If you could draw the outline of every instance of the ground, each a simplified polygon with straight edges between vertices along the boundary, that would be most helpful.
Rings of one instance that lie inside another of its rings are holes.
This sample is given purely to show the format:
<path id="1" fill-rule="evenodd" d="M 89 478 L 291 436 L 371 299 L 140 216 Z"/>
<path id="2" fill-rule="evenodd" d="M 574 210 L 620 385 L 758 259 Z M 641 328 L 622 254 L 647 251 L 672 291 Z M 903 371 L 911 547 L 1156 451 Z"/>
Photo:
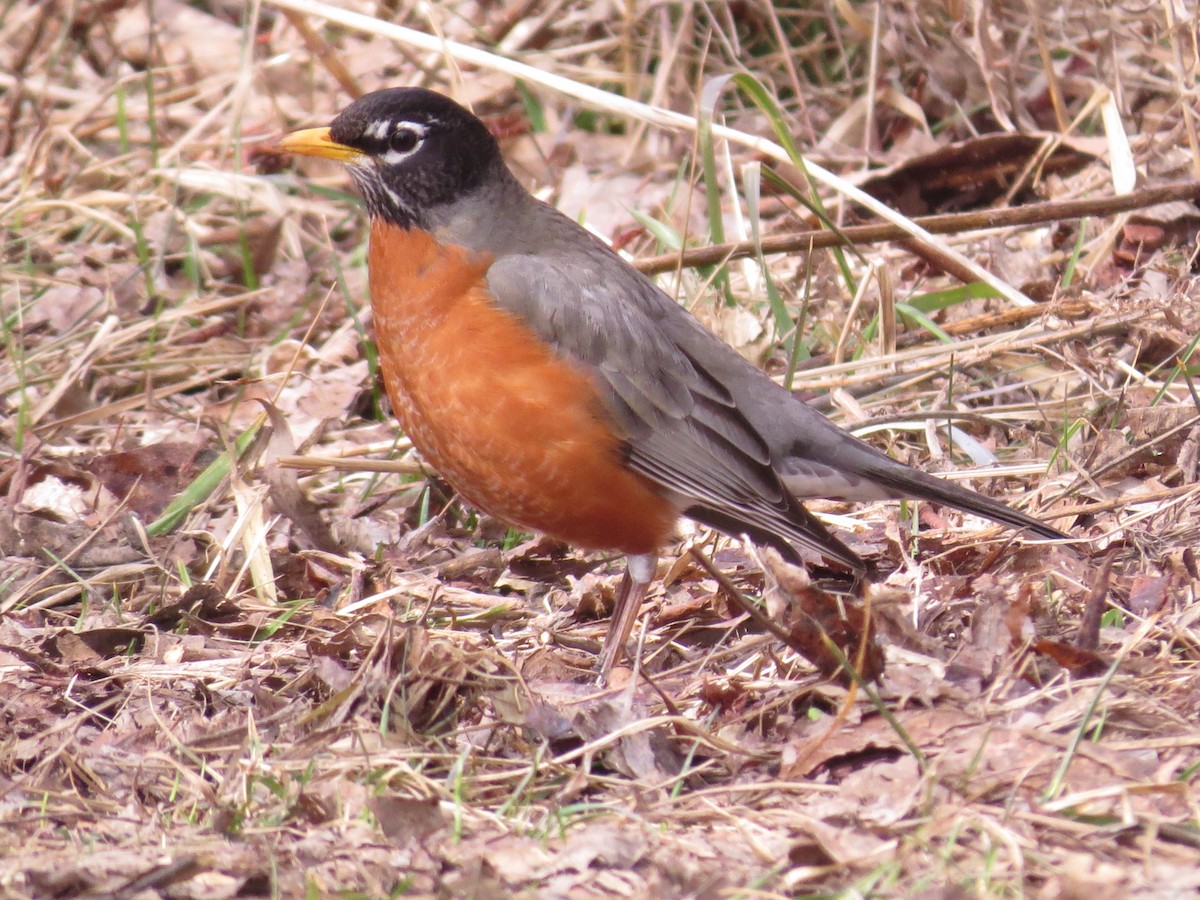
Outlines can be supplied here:
<path id="1" fill-rule="evenodd" d="M 1176 897 L 1200 890 L 1197 496 L 1200 425 L 1192 359 L 1200 328 L 1196 22 L 1183 4 L 852 4 L 364 3 L 17 0 L 0 15 L 0 316 L 0 822 L 0 892 L 9 897 L 573 896 Z M 815 502 L 813 509 L 887 575 L 856 601 L 843 574 L 814 558 L 804 572 L 742 542 L 685 527 L 665 556 L 637 633 L 641 661 L 597 688 L 593 669 L 621 562 L 517 532 L 459 502 L 398 433 L 377 378 L 365 284 L 365 215 L 340 169 L 271 152 L 286 130 L 323 124 L 363 90 L 414 83 L 449 92 L 484 116 L 522 182 L 636 260 L 720 335 L 839 423 L 904 461 L 958 480 L 1056 524 L 1073 543 L 1042 543 L 933 504 Z M 854 227 L 874 220 L 845 182 L 859 185 L 909 221 L 932 214 L 985 212 L 984 218 L 868 237 Z M 670 111 L 723 124 L 711 142 Z M 800 153 L 824 211 L 810 210 Z M 1038 211 L 1023 223 L 1002 218 L 1010 206 Z"/>

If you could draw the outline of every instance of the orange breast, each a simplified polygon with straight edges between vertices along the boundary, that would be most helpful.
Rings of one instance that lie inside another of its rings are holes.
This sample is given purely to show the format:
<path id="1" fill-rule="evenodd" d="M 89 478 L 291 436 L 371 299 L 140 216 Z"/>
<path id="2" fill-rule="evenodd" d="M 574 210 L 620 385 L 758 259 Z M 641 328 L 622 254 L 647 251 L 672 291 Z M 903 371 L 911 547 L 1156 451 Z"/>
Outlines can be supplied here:
<path id="1" fill-rule="evenodd" d="M 517 317 L 496 306 L 483 279 L 490 260 L 458 247 L 441 245 L 429 234 L 377 222 L 372 224 L 369 261 L 373 314 L 381 366 L 388 394 L 407 434 L 422 454 L 468 501 L 506 521 L 584 547 L 634 553 L 655 553 L 669 536 L 678 512 L 648 480 L 624 467 L 620 445 L 589 377 L 538 339 Z"/>

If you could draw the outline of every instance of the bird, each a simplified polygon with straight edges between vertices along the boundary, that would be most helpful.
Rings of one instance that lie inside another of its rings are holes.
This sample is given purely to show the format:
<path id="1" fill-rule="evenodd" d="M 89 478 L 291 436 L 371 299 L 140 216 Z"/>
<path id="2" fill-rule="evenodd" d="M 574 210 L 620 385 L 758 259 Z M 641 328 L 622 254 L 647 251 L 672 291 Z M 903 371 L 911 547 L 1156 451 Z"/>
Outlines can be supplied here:
<path id="1" fill-rule="evenodd" d="M 1068 539 L 1060 529 L 1002 503 L 902 463 L 849 434 L 786 390 L 707 328 L 672 297 L 576 222 L 530 194 L 507 167 L 496 139 L 480 119 L 446 95 L 419 87 L 391 87 L 367 93 L 343 109 L 327 126 L 290 132 L 277 143 L 279 152 L 332 159 L 345 164 L 369 216 L 368 283 L 379 363 L 387 395 L 404 431 L 424 458 L 468 503 L 514 525 L 585 549 L 623 553 L 628 560 L 598 663 L 603 682 L 619 659 L 656 572 L 657 560 L 683 516 L 734 537 L 748 537 L 796 563 L 803 547 L 867 580 L 878 574 L 803 505 L 814 497 L 855 501 L 910 498 L 945 504 L 1047 539 Z"/>

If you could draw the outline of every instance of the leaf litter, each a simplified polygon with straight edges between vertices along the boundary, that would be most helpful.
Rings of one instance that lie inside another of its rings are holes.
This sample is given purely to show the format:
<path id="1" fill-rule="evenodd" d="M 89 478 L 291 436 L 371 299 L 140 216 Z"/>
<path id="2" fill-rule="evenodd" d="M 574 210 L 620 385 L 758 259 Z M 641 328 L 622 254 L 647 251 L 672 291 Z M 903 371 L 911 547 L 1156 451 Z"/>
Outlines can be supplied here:
<path id="1" fill-rule="evenodd" d="M 713 557 L 719 580 L 683 552 L 664 563 L 638 639 L 641 659 L 601 691 L 590 674 L 612 598 L 617 561 L 519 534 L 462 506 L 394 430 L 375 376 L 362 260 L 363 222 L 341 173 L 315 168 L 300 178 L 259 150 L 285 129 L 327 121 L 355 89 L 419 82 L 457 93 L 493 123 L 523 179 L 638 257 L 654 256 L 668 232 L 691 246 L 708 242 L 704 199 L 687 166 L 692 140 L 477 66 L 460 80 L 446 59 L 279 4 L 14 3 L 0 23 L 2 299 L 5 349 L 0 356 L 0 738 L 1 891 L 7 896 L 511 895 L 588 896 L 851 893 L 870 895 L 1178 896 L 1199 888 L 1196 491 L 1197 464 L 1195 202 L 954 236 L 952 244 L 1040 302 L 1029 312 L 959 288 L 945 258 L 908 243 L 865 246 L 851 268 L 887 267 L 894 292 L 952 340 L 908 317 L 883 341 L 869 337 L 885 291 L 865 295 L 848 324 L 852 292 L 821 253 L 771 256 L 766 274 L 806 325 L 792 387 L 897 456 L 1053 517 L 1086 543 L 1082 551 L 1014 543 L 1010 534 L 946 509 L 813 504 L 858 549 L 899 565 L 860 607 L 831 592 L 818 565 L 812 578 L 698 530 L 683 537 Z M 856 14 L 771 6 L 681 7 L 677 18 L 636 3 L 611 19 L 577 2 L 552 11 L 516 4 L 393 10 L 397 22 L 454 40 L 489 38 L 547 71 L 692 113 L 699 82 L 747 67 L 780 97 L 792 131 L 820 162 L 848 172 L 885 167 L 889 194 L 938 212 L 1020 196 L 1061 201 L 1108 191 L 1113 134 L 1099 135 L 1099 87 L 1114 90 L 1135 161 L 1151 184 L 1195 176 L 1195 119 L 1181 110 L 1197 64 L 1170 8 L 1141 10 L 1139 31 L 1119 11 L 1091 4 L 955 22 L 952 12 L 902 3 L 881 7 L 878 30 Z M 734 312 L 715 304 L 706 274 L 683 268 L 662 282 L 748 354 L 784 378 L 794 350 L 763 299 L 763 271 L 731 265 Z M 785 195 L 766 195 L 759 211 L 768 235 L 814 224 Z M 767 134 L 762 114 L 728 91 L 721 110 L 728 125 Z M 744 613 L 733 592 L 761 600 L 779 635 Z M 725 233 L 738 236 L 736 185 L 724 185 Z M 181 496 L 189 499 L 176 526 L 150 527 Z M 224 458 L 223 478 L 192 493 L 203 472 Z M 731 173 L 754 155 L 730 144 Z M 838 657 L 870 662 L 850 678 Z"/>

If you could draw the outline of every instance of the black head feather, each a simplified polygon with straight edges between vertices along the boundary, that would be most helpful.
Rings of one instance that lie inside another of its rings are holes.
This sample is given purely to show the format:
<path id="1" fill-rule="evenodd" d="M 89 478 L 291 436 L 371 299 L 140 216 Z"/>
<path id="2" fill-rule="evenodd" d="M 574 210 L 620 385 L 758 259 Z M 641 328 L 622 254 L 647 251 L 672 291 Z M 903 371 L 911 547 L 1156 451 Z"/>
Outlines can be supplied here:
<path id="1" fill-rule="evenodd" d="M 349 168 L 362 193 L 370 213 L 403 227 L 427 227 L 430 215 L 438 207 L 469 196 L 498 169 L 507 175 L 496 140 L 480 120 L 463 107 L 439 93 L 419 88 L 392 88 L 369 93 L 342 111 L 330 125 L 330 138 L 363 154 Z"/>

